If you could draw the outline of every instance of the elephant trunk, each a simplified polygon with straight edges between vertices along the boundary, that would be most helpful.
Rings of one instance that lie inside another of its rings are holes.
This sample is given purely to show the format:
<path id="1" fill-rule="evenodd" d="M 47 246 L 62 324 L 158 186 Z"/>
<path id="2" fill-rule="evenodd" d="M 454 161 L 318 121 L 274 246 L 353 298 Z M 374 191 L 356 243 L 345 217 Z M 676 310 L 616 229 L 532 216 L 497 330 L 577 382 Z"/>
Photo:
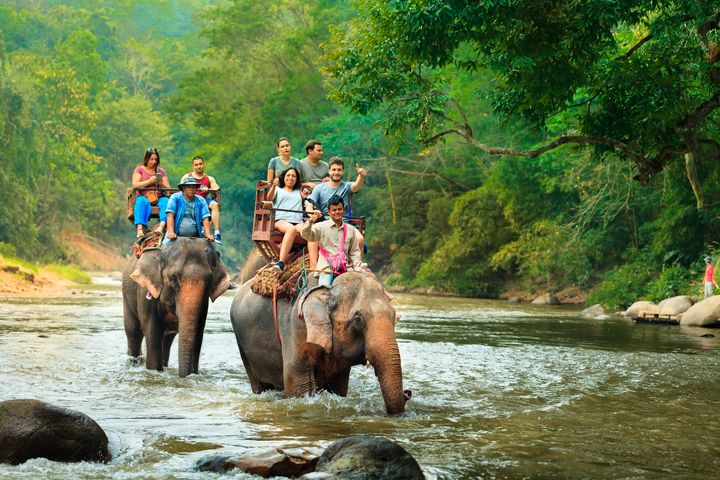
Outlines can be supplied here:
<path id="1" fill-rule="evenodd" d="M 387 413 L 391 415 L 403 413 L 407 399 L 403 389 L 401 360 L 398 346 L 394 332 L 394 318 L 387 319 L 375 319 L 368 328 L 366 332 L 366 356 L 373 366 L 380 385 Z"/>
<path id="2" fill-rule="evenodd" d="M 179 376 L 184 377 L 192 373 L 198 373 L 199 358 L 208 306 L 208 297 L 205 282 L 195 282 L 187 281 L 181 283 L 176 302 L 176 312 L 178 320 L 179 352 Z"/>

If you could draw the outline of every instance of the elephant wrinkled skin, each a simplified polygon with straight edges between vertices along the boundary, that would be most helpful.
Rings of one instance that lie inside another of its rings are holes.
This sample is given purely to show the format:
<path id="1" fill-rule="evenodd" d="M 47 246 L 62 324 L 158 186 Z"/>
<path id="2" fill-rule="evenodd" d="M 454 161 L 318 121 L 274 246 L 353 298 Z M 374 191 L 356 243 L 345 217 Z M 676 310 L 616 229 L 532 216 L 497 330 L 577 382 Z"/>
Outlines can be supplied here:
<path id="1" fill-rule="evenodd" d="M 145 368 L 160 370 L 167 366 L 170 348 L 175 337 L 179 333 L 179 377 L 198 372 L 198 364 L 208 307 L 208 297 L 213 301 L 228 289 L 230 277 L 213 245 L 204 239 L 181 237 L 159 249 L 145 250 L 139 259 L 131 258 L 123 270 L 122 283 L 125 331 L 128 343 L 128 355 L 138 358 L 141 354 L 141 344 L 144 337 L 146 345 Z"/>
<path id="2" fill-rule="evenodd" d="M 349 272 L 338 277 L 331 288 L 319 287 L 312 289 L 292 307 L 284 298 L 277 301 L 279 341 L 274 325 L 272 300 L 253 293 L 250 288 L 251 281 L 245 283 L 235 296 L 231 309 L 231 319 L 242 360 L 255 394 L 269 389 L 282 390 L 289 396 L 300 396 L 324 390 L 343 396 L 347 395 L 350 367 L 369 361 L 373 366 L 379 381 L 387 413 L 394 414 L 403 412 L 407 398 L 402 385 L 401 360 L 394 330 L 395 311 L 386 298 L 382 286 L 371 273 Z"/>

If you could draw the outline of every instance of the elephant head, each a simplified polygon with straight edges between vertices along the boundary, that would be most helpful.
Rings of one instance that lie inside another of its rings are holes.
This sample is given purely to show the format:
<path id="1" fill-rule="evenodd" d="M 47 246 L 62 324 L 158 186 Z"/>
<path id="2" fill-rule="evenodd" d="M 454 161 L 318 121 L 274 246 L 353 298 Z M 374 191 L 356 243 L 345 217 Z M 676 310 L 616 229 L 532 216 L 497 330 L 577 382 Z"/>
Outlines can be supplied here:
<path id="1" fill-rule="evenodd" d="M 166 331 L 176 330 L 179 336 L 179 376 L 184 377 L 191 373 L 197 373 L 200 350 L 208 306 L 208 297 L 213 301 L 228 289 L 230 277 L 213 245 L 204 239 L 186 238 L 181 237 L 158 250 L 144 251 L 130 277 L 147 290 L 153 298 L 157 300 L 160 320 L 165 326 Z"/>
<path id="2" fill-rule="evenodd" d="M 364 364 L 367 360 L 372 364 L 380 385 L 387 413 L 392 414 L 403 413 L 408 396 L 403 390 L 401 360 L 394 329 L 395 323 L 395 311 L 386 298 L 383 287 L 371 273 L 349 272 L 336 278 L 331 288 L 327 289 L 321 287 L 309 293 L 302 303 L 298 306 L 298 316 L 304 320 L 307 343 L 316 346 L 331 357 L 351 365 Z"/>

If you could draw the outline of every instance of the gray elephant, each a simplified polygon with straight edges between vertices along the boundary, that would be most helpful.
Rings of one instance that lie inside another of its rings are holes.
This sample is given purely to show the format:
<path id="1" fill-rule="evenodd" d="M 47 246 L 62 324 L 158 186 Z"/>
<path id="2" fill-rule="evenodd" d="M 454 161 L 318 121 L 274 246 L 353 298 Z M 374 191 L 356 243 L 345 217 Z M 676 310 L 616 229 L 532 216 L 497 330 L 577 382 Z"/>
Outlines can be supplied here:
<path id="1" fill-rule="evenodd" d="M 160 370 L 167 366 L 170 348 L 175 337 L 179 333 L 179 377 L 198 372 L 199 358 L 208 308 L 208 297 L 213 301 L 228 289 L 230 277 L 213 245 L 204 239 L 180 237 L 159 249 L 145 250 L 139 259 L 133 258 L 126 264 L 122 277 L 122 284 L 125 330 L 128 343 L 128 355 L 138 358 L 141 354 L 141 344 L 144 337 L 146 345 L 145 368 Z"/>
<path id="2" fill-rule="evenodd" d="M 385 296 L 383 287 L 371 273 L 349 272 L 337 277 L 331 288 L 317 287 L 310 289 L 293 307 L 284 299 L 277 301 L 277 333 L 273 315 L 272 300 L 253 293 L 250 280 L 241 286 L 231 305 L 231 320 L 240 352 L 253 392 L 258 393 L 271 389 L 282 390 L 289 396 L 300 396 L 324 390 L 343 396 L 347 394 L 350 370 L 353 365 L 365 364 L 366 360 L 372 364 L 379 381 L 387 413 L 396 414 L 403 412 L 410 392 L 403 391 L 401 361 L 395 334 L 395 312 Z"/>

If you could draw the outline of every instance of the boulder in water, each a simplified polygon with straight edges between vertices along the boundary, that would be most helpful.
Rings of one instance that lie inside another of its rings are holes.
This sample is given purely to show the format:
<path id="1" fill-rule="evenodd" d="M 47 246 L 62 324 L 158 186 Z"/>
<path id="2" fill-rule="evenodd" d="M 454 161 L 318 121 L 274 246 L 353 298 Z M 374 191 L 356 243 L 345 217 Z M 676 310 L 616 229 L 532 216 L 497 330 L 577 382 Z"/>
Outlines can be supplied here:
<path id="1" fill-rule="evenodd" d="M 290 477 L 296 477 L 314 471 L 319 458 L 319 456 L 304 449 L 277 449 L 246 457 L 240 457 L 216 455 L 204 458 L 196 463 L 197 470 L 224 473 L 233 469 L 239 469 L 245 472 L 261 476 L 266 478 L 275 476 Z"/>
<path id="2" fill-rule="evenodd" d="M 340 478 L 359 480 L 367 480 L 381 478 L 385 480 L 419 480 L 425 478 L 423 472 L 415 459 L 399 445 L 392 441 L 382 438 L 371 436 L 356 436 L 339 440 L 330 445 L 321 456 L 317 466 L 317 471 L 334 475 Z M 322 478 L 334 478 L 332 477 L 318 477 Z"/>
<path id="3" fill-rule="evenodd" d="M 701 301 L 692 306 L 681 316 L 680 325 L 687 326 L 699 326 L 704 327 L 720 325 L 720 295 L 712 296 Z"/>
<path id="4" fill-rule="evenodd" d="M 678 315 L 686 312 L 693 304 L 692 299 L 688 296 L 677 296 L 665 299 L 658 304 L 659 312 L 662 315 Z"/>
<path id="5" fill-rule="evenodd" d="M 0 463 L 19 464 L 33 458 L 44 458 L 54 461 L 66 462 L 97 461 L 105 462 L 110 459 L 107 436 L 100 426 L 90 417 L 80 412 L 55 406 L 41 401 L 30 399 L 20 399 L 0 402 Z"/>

